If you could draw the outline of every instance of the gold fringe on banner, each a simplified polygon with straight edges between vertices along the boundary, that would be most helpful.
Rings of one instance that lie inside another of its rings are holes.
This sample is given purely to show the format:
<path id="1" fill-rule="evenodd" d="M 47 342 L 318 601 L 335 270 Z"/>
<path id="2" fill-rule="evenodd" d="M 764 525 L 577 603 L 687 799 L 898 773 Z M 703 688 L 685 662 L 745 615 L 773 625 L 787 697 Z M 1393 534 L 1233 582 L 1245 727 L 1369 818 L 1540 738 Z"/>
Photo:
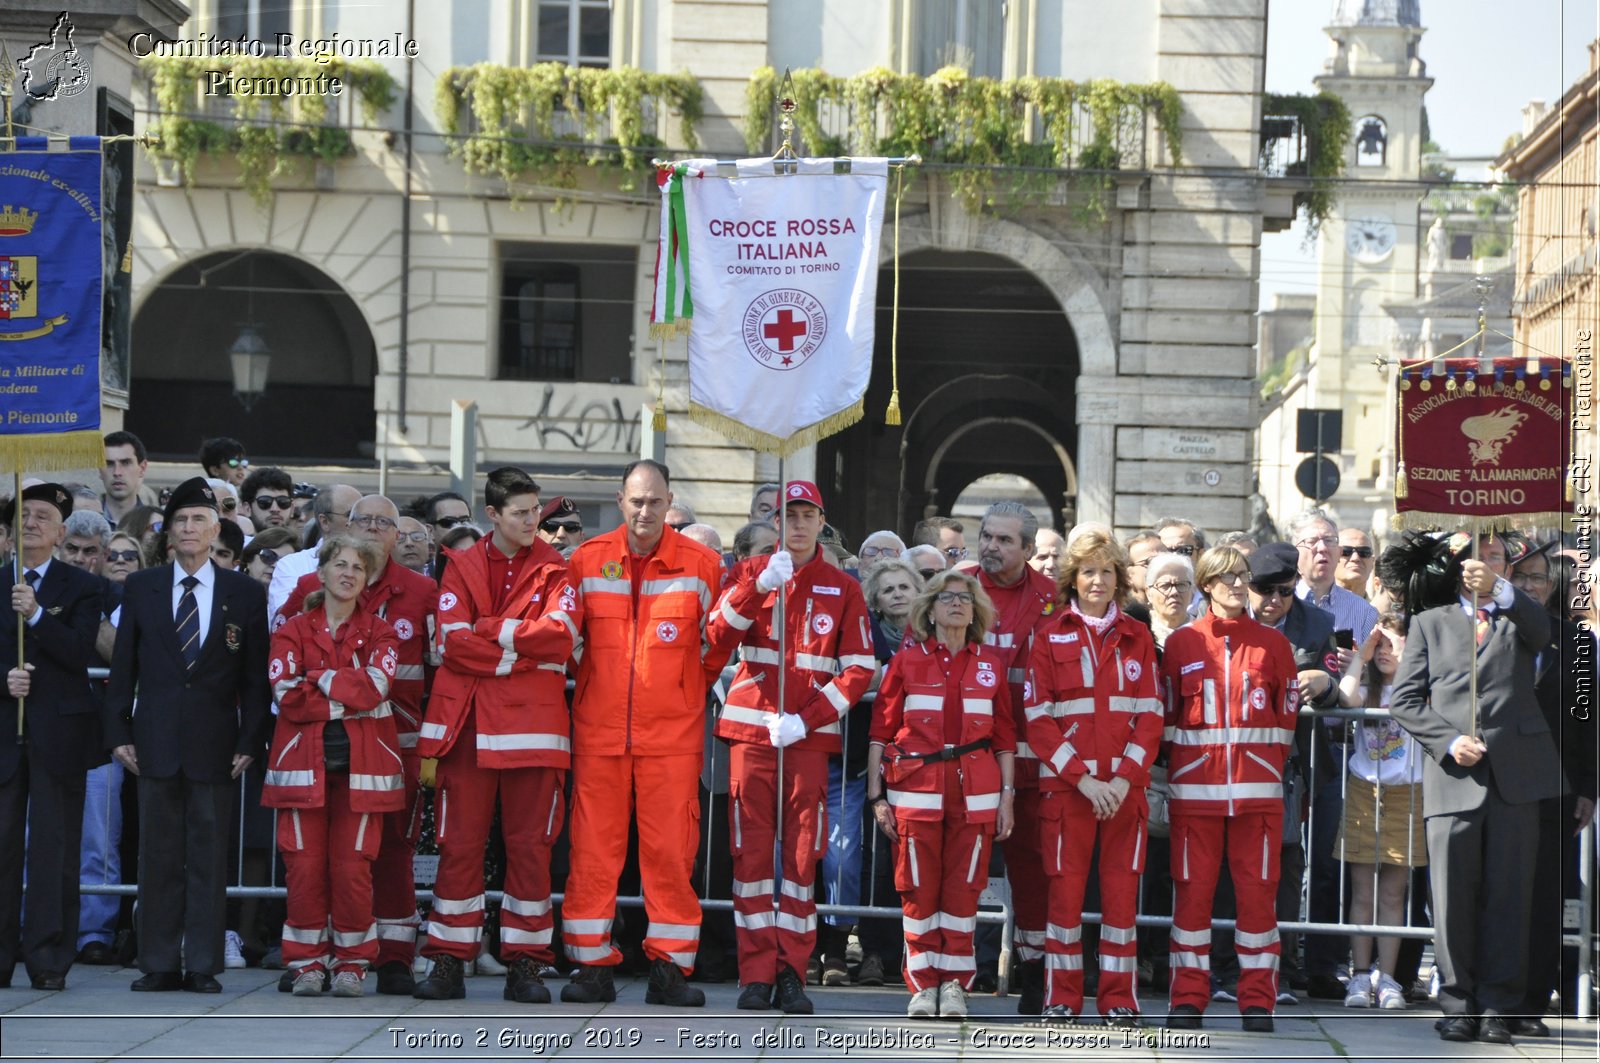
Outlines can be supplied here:
<path id="1" fill-rule="evenodd" d="M 859 422 L 864 417 L 864 400 L 858 399 L 854 404 L 822 420 L 798 430 L 789 437 L 778 437 L 755 429 L 721 413 L 691 401 L 689 405 L 689 417 L 696 423 L 719 432 L 741 445 L 786 457 L 801 449 Z"/>
<path id="2" fill-rule="evenodd" d="M 652 339 L 665 340 L 680 336 L 686 336 L 691 332 L 692 320 L 687 318 L 666 322 L 653 322 L 649 325 L 648 332 Z"/>
<path id="3" fill-rule="evenodd" d="M 1469 530 L 1474 522 L 1484 532 L 1501 532 L 1512 530 L 1517 522 L 1553 527 L 1564 527 L 1571 515 L 1561 512 L 1532 512 L 1496 516 L 1474 517 L 1457 514 L 1417 511 L 1403 511 L 1395 514 L 1389 522 L 1395 531 Z"/>
<path id="4" fill-rule="evenodd" d="M 0 469 L 27 473 L 100 468 L 104 461 L 103 434 L 97 429 L 84 431 L 16 436 L 0 436 Z"/>

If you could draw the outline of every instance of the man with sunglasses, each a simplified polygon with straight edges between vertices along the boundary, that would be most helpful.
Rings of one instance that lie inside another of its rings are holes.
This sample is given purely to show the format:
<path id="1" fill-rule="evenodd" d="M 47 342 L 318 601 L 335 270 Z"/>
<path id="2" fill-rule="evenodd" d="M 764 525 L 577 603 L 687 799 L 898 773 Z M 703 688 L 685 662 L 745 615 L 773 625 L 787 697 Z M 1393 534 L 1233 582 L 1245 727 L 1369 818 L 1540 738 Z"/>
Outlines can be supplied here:
<path id="1" fill-rule="evenodd" d="M 202 442 L 199 454 L 199 462 L 205 471 L 206 476 L 228 482 L 236 488 L 243 483 L 250 471 L 250 463 L 243 444 L 231 437 L 213 437 Z"/>
<path id="2" fill-rule="evenodd" d="M 288 473 L 280 468 L 268 466 L 253 469 L 239 486 L 239 495 L 246 512 L 258 529 L 270 526 L 289 526 L 296 501 L 293 494 L 294 484 Z"/>
<path id="3" fill-rule="evenodd" d="M 1339 530 L 1339 559 L 1336 569 L 1336 583 L 1364 600 L 1369 599 L 1370 583 L 1376 564 L 1374 547 L 1370 536 L 1359 528 L 1347 527 Z"/>
<path id="4" fill-rule="evenodd" d="M 473 523 L 472 507 L 464 497 L 454 491 L 442 491 L 428 498 L 424 506 L 425 520 L 432 530 L 432 548 L 430 556 L 430 567 L 436 562 L 439 546 L 443 540 L 445 533 L 460 525 Z M 437 568 L 433 566 L 432 571 L 437 579 Z"/>
<path id="5" fill-rule="evenodd" d="M 584 541 L 584 530 L 580 510 L 576 503 L 565 496 L 557 496 L 544 505 L 540 515 L 539 538 L 553 546 L 564 558 L 569 559 L 576 547 Z M 670 520 L 672 514 L 669 509 L 668 525 L 680 530 Z"/>

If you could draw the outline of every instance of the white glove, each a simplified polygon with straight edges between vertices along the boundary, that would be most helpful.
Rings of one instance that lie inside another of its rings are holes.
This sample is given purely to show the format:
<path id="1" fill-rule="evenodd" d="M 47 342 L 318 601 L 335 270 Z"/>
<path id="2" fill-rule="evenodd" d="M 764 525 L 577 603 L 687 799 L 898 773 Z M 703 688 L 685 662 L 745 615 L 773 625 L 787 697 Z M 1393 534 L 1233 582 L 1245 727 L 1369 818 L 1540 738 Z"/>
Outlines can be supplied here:
<path id="1" fill-rule="evenodd" d="M 793 577 L 794 567 L 791 555 L 786 551 L 778 551 L 771 556 L 766 567 L 756 578 L 756 585 L 759 590 L 768 593 L 776 591 Z"/>
<path id="2" fill-rule="evenodd" d="M 798 714 L 780 713 L 770 713 L 765 717 L 772 745 L 780 749 L 799 741 L 807 735 L 807 727 Z"/>

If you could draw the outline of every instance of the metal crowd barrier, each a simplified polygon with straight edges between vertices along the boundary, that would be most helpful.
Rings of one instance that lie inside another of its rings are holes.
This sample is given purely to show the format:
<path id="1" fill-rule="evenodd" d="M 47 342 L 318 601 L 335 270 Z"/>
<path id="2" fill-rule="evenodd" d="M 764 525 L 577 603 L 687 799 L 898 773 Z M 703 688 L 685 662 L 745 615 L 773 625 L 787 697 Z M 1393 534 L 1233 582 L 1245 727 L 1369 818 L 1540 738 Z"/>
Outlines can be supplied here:
<path id="1" fill-rule="evenodd" d="M 1584 1021 L 1592 1017 L 1597 957 L 1593 923 L 1598 821 L 1583 831 L 1580 841 L 1579 928 L 1562 934 L 1562 946 L 1580 949 L 1575 1014 Z M 1400 925 L 1354 920 L 1344 901 L 1348 862 L 1342 858 L 1344 843 L 1341 837 L 1339 857 L 1340 882 L 1337 921 L 1279 920 L 1279 931 L 1333 935 L 1367 935 L 1432 941 L 1433 927 L 1412 924 L 1414 877 L 1409 873 L 1404 907 L 1406 921 Z M 1002 893 L 976 914 L 978 923 L 1001 926 L 997 982 L 1000 995 L 1008 993 L 1013 965 L 1015 919 L 1007 894 Z M 1300 840 L 1305 859 L 1301 885 L 1301 912 L 1309 912 L 1313 862 L 1311 853 L 1316 821 L 1315 791 L 1306 794 L 1307 808 Z M 878 846 L 888 841 L 869 821 L 862 824 L 863 869 L 860 896 L 871 898 L 877 884 Z M 899 920 L 903 913 L 900 907 L 819 903 L 815 907 L 820 918 L 828 915 Z M 1387 709 L 1339 709 L 1335 710 L 1304 710 L 1318 728 L 1327 722 L 1388 719 Z M 713 890 L 709 877 L 712 836 L 709 826 L 705 833 L 705 874 L 697 884 L 703 911 L 729 911 L 733 901 L 706 896 Z M 284 886 L 229 886 L 229 898 L 284 898 L 288 892 Z M 1144 913 L 1145 878 L 1141 876 L 1138 927 L 1171 929 L 1171 915 Z M 1347 769 L 1351 728 L 1345 726 L 1338 744 L 1342 807 L 1351 777 Z M 135 896 L 137 885 L 81 883 L 82 893 Z M 244 873 L 243 818 L 248 813 L 240 801 L 241 840 L 235 863 L 239 879 Z M 1306 754 L 1312 781 L 1318 779 L 1318 742 Z M 709 772 L 714 777 L 723 743 L 712 741 Z M 643 896 L 620 896 L 617 902 L 622 907 L 643 908 Z M 833 846 L 833 827 L 847 814 L 842 787 L 838 818 L 830 824 L 829 847 Z M 278 859 L 275 847 L 270 854 L 270 881 L 279 881 Z M 1233 929 L 1234 919 L 1213 919 L 1213 929 Z M 1099 924 L 1100 913 L 1083 912 L 1083 924 Z M 89 669 L 90 678 L 106 679 L 109 669 Z M 418 900 L 432 899 L 431 889 L 417 889 Z M 726 804 L 726 794 L 712 794 L 713 803 Z M 499 902 L 499 891 L 485 891 L 488 899 Z M 822 896 L 821 865 L 819 860 L 817 891 Z M 1422 836 L 1413 819 L 1409 835 Z M 1412 809 L 1413 818 L 1421 815 L 1420 800 Z M 873 703 L 876 694 L 868 693 L 863 701 Z M 555 892 L 551 898 L 559 904 L 563 895 Z M 1379 865 L 1372 864 L 1374 879 Z"/>

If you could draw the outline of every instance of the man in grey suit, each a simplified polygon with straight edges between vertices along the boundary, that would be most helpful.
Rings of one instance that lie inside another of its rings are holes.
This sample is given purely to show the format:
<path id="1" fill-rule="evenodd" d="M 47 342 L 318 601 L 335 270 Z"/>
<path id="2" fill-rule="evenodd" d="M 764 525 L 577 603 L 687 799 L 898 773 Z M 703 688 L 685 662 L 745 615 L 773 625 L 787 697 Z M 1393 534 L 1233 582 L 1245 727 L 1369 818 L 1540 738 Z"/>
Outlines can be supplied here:
<path id="1" fill-rule="evenodd" d="M 1480 560 L 1460 560 L 1459 600 L 1414 615 L 1390 704 L 1392 714 L 1418 741 L 1425 753 L 1423 792 L 1440 981 L 1440 1037 L 1449 1041 L 1512 1042 L 1507 1020 L 1520 1012 L 1526 974 L 1528 917 L 1537 852 L 1539 801 L 1562 792 L 1557 746 L 1535 696 L 1535 657 L 1550 637 L 1550 620 L 1542 606 L 1505 579 L 1506 551 L 1498 536 L 1480 539 Z M 1473 654 L 1477 660 L 1477 704 L 1475 716 L 1470 689 Z M 1457 560 L 1468 551 L 1471 538 L 1455 547 Z"/>

